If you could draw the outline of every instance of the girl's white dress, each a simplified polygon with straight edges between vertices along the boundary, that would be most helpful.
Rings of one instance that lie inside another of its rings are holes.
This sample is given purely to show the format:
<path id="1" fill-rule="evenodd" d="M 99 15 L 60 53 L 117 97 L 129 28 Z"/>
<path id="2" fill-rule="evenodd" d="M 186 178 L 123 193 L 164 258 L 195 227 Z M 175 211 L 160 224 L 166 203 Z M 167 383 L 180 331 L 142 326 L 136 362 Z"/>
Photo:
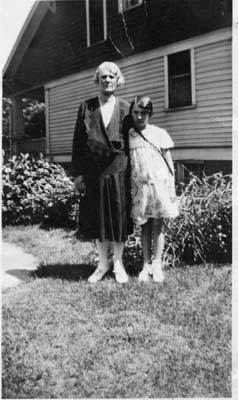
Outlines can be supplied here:
<path id="1" fill-rule="evenodd" d="M 158 218 L 165 217 L 173 218 L 178 216 L 178 211 L 176 199 L 174 176 L 170 172 L 165 162 L 160 154 L 151 144 L 146 141 L 132 128 L 129 131 L 129 142 L 131 166 L 132 194 L 132 210 L 131 215 L 135 223 L 139 225 L 146 223 L 149 218 Z M 173 147 L 173 142 L 167 131 L 154 125 L 148 124 L 142 132 L 145 138 L 163 152 L 167 152 L 169 164 L 173 171 L 173 165 L 170 153 L 168 149 Z"/>

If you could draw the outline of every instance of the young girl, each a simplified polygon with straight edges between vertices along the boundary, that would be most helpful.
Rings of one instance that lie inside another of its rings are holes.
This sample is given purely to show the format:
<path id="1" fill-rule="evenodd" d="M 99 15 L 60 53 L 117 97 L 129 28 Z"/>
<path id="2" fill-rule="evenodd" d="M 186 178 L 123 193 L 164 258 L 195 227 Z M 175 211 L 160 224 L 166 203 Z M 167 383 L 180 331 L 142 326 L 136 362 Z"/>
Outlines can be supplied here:
<path id="1" fill-rule="evenodd" d="M 131 166 L 132 196 L 132 217 L 135 223 L 141 226 L 142 230 L 142 246 L 144 261 L 143 268 L 139 275 L 139 281 L 148 281 L 150 273 L 152 275 L 155 282 L 162 282 L 164 279 L 162 268 L 162 255 L 164 247 L 163 219 L 168 217 L 171 218 L 178 216 L 178 209 L 176 203 L 176 195 L 175 191 L 173 163 L 169 149 L 173 146 L 173 141 L 166 131 L 154 125 L 149 124 L 149 118 L 153 112 L 152 102 L 148 96 L 138 96 L 132 101 L 129 112 L 132 126 L 129 130 L 129 146 Z M 152 256 L 152 239 L 153 241 L 153 259 Z"/>

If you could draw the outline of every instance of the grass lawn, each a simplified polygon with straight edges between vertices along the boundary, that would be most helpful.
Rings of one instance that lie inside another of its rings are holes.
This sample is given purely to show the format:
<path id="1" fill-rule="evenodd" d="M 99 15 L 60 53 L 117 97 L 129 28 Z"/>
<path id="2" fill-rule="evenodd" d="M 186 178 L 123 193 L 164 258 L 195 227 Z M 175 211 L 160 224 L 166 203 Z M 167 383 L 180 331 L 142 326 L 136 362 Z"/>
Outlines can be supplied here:
<path id="1" fill-rule="evenodd" d="M 135 274 L 131 275 L 129 283 L 124 285 L 117 284 L 110 273 L 101 283 L 92 286 L 85 280 L 92 271 L 96 261 L 94 244 L 76 240 L 73 231 L 57 230 L 45 231 L 36 226 L 28 227 L 3 228 L 3 239 L 19 245 L 39 258 L 40 266 L 37 274 L 26 283 L 2 292 L 2 373 L 3 377 L 2 398 L 121 398 L 205 397 L 231 397 L 231 265 L 218 265 L 184 266 L 184 268 L 166 270 L 166 279 L 163 284 L 139 283 Z"/>

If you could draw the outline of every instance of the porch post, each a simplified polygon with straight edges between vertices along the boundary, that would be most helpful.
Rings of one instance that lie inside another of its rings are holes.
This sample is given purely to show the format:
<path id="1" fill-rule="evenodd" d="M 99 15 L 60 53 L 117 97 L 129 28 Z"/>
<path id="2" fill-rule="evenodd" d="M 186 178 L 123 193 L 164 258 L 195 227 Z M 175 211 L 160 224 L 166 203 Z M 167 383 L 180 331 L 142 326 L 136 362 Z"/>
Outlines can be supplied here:
<path id="1" fill-rule="evenodd" d="M 50 157 L 50 135 L 49 118 L 49 89 L 45 88 L 44 92 L 45 96 L 45 117 L 46 135 L 46 143 L 45 141 L 46 148 L 45 146 L 46 157 Z"/>
<path id="2" fill-rule="evenodd" d="M 18 141 L 16 140 L 22 138 L 24 135 L 24 123 L 22 109 L 21 99 L 20 97 L 16 97 L 12 99 L 12 105 L 11 130 L 12 150 L 13 154 L 17 154 L 20 152 L 19 145 Z"/>
<path id="3" fill-rule="evenodd" d="M 181 161 L 176 161 L 176 171 L 177 169 L 176 178 L 178 184 L 182 182 L 184 182 L 184 170 L 183 165 Z"/>

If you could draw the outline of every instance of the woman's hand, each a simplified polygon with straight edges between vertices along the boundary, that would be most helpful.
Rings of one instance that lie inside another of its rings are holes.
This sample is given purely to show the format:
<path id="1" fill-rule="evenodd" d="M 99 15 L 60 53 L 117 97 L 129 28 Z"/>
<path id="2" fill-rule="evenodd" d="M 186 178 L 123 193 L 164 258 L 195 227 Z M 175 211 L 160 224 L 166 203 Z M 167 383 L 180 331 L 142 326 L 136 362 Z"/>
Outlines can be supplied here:
<path id="1" fill-rule="evenodd" d="M 85 195 L 86 191 L 86 187 L 83 176 L 82 175 L 77 177 L 76 177 L 74 182 L 75 188 L 76 191 L 80 192 L 81 195 Z"/>

